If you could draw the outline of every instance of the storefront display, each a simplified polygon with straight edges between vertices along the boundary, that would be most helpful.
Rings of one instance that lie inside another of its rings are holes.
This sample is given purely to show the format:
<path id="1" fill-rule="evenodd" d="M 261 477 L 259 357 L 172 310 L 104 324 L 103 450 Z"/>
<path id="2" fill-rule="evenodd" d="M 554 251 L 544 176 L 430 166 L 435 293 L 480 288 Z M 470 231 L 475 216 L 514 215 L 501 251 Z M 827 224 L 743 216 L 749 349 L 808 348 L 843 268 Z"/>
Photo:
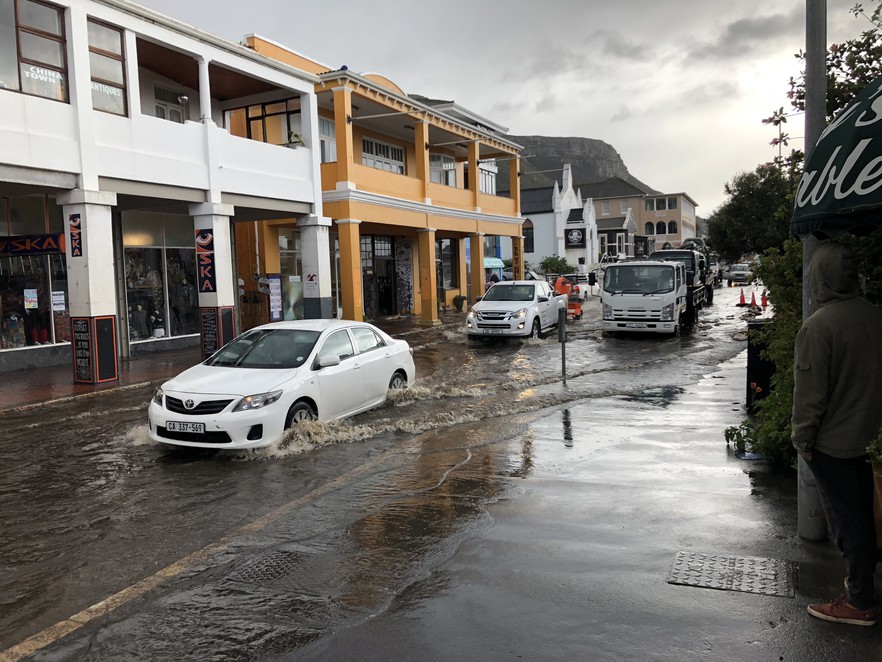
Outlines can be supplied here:
<path id="1" fill-rule="evenodd" d="M 126 298 L 130 342 L 200 333 L 198 295 L 195 284 L 196 279 L 196 264 L 193 220 L 187 216 L 138 212 L 123 214 L 123 234 Z"/>
<path id="2" fill-rule="evenodd" d="M 67 278 L 60 210 L 53 200 L 43 195 L 0 198 L 0 350 L 64 343 L 70 341 L 69 312 L 67 305 Z"/>

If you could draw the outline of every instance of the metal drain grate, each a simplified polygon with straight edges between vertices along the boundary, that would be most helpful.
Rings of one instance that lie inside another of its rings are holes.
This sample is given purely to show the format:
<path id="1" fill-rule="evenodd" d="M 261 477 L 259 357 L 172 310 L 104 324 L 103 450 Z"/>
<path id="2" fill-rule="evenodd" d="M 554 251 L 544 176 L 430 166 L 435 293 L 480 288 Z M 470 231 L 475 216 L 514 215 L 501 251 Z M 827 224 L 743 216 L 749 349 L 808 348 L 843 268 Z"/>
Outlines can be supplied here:
<path id="1" fill-rule="evenodd" d="M 303 555 L 298 552 L 279 550 L 248 562 L 238 567 L 229 574 L 226 579 L 230 581 L 247 582 L 258 584 L 267 584 L 288 575 L 303 564 Z"/>
<path id="2" fill-rule="evenodd" d="M 736 557 L 700 554 L 681 551 L 677 553 L 667 579 L 668 583 L 724 590 L 737 591 L 792 598 L 795 594 L 795 574 L 796 566 L 792 562 L 783 560 L 748 557 Z"/>

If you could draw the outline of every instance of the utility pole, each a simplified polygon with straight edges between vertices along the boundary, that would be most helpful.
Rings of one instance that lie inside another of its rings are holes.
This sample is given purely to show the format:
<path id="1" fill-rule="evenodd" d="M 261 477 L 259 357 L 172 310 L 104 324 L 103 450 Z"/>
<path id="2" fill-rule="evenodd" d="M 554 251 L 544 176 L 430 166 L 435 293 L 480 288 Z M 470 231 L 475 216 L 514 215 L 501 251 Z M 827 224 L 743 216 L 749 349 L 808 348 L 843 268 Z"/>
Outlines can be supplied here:
<path id="1" fill-rule="evenodd" d="M 805 147 L 806 164 L 826 125 L 826 51 L 827 47 L 826 20 L 826 0 L 806 0 Z M 827 535 L 827 524 L 814 478 L 804 459 L 798 455 L 798 535 L 805 540 L 823 540 Z M 818 243 L 816 238 L 810 235 L 803 242 L 803 295 L 802 299 L 803 321 L 812 314 L 812 297 L 810 271 L 811 260 Z"/>

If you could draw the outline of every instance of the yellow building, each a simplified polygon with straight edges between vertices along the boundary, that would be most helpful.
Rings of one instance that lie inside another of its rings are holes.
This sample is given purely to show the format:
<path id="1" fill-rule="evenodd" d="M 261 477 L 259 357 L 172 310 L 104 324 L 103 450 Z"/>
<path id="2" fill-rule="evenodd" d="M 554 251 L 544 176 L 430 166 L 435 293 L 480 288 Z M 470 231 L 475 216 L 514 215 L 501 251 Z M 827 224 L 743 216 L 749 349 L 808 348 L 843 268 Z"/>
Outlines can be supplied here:
<path id="1" fill-rule="evenodd" d="M 325 66 L 266 39 L 251 34 L 245 43 L 259 53 L 317 76 L 318 128 L 311 136 L 300 135 L 298 107 L 275 104 L 273 109 L 258 104 L 230 115 L 230 131 L 254 139 L 308 145 L 320 159 L 323 216 L 330 219 L 331 293 L 327 310 L 301 311 L 307 317 L 340 317 L 358 320 L 405 314 L 416 314 L 422 324 L 437 324 L 440 306 L 449 306 L 458 294 L 473 300 L 485 289 L 484 241 L 495 236 L 510 243 L 517 274 L 523 271 L 523 244 L 520 213 L 517 158 L 521 147 L 505 138 L 507 130 L 451 102 L 409 96 L 385 76 L 356 73 L 345 67 L 329 72 Z M 298 233 L 294 221 L 283 219 L 238 228 L 238 273 L 281 273 L 283 288 L 289 288 L 284 307 L 295 311 L 299 288 L 309 286 L 297 263 Z M 496 161 L 510 160 L 508 194 L 496 195 Z M 247 312 L 243 307 L 243 326 L 249 326 Z M 285 140 L 277 133 L 288 130 Z"/>

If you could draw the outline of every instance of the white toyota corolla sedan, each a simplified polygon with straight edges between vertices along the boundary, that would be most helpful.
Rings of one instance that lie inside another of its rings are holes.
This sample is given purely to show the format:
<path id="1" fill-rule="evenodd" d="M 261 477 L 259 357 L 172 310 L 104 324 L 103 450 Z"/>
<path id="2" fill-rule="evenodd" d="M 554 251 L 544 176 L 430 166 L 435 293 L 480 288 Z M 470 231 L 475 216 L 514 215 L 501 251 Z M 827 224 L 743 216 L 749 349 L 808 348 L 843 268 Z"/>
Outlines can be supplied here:
<path id="1" fill-rule="evenodd" d="M 244 449 L 267 446 L 281 439 L 286 429 L 301 420 L 325 421 L 347 417 L 381 405 L 386 401 L 388 389 L 406 388 L 414 384 L 415 372 L 412 350 L 406 341 L 394 338 L 368 323 L 339 320 L 309 320 L 265 324 L 243 333 L 203 362 L 186 370 L 157 389 L 148 409 L 148 425 L 151 438 L 165 444 L 203 448 Z"/>

